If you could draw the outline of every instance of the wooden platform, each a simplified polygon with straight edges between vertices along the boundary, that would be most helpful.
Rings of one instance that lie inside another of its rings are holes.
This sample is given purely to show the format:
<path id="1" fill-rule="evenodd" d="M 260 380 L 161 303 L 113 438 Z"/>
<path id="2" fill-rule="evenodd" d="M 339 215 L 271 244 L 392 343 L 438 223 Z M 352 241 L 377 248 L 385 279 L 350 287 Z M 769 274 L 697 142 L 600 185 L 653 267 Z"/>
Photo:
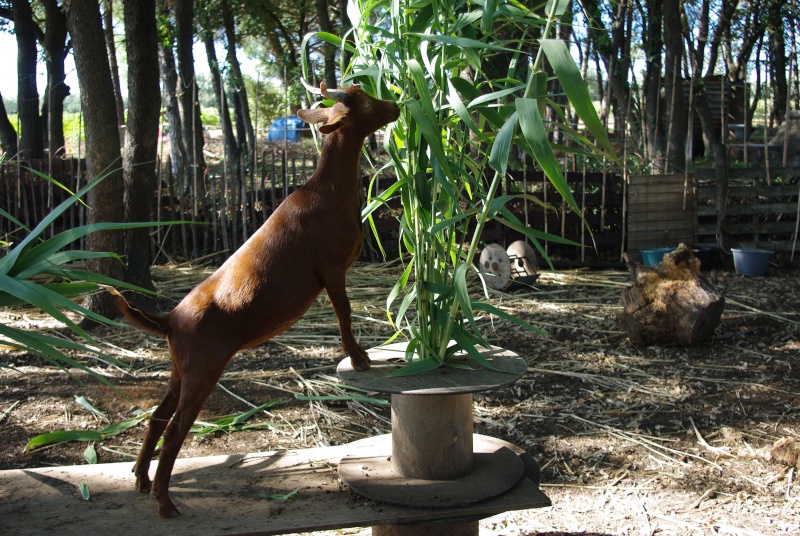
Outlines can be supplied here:
<path id="1" fill-rule="evenodd" d="M 157 517 L 155 500 L 134 490 L 133 462 L 0 471 L 0 534 L 27 536 L 50 534 L 162 534 L 171 536 L 228 535 L 271 535 L 386 524 L 431 522 L 445 520 L 478 519 L 506 511 L 550 506 L 550 501 L 529 478 L 525 478 L 509 492 L 498 498 L 464 508 L 417 509 L 380 504 L 356 496 L 340 486 L 337 471 L 338 461 L 349 452 L 349 445 L 335 447 L 195 458 L 177 459 L 169 492 L 183 515 L 176 519 L 164 520 Z M 296 489 L 300 490 L 285 501 L 269 500 L 269 494 L 286 494 Z M 86 483 L 91 495 L 88 501 L 82 499 L 79 486 Z"/>

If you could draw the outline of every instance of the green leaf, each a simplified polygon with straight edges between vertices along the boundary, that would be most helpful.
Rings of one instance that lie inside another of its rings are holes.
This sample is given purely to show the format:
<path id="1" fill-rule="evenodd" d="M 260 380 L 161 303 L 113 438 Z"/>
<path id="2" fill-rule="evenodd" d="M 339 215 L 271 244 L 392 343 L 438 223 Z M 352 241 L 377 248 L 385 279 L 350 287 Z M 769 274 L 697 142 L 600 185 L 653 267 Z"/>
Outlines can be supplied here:
<path id="1" fill-rule="evenodd" d="M 515 103 L 519 117 L 522 132 L 535 158 L 550 181 L 565 201 L 573 211 L 580 212 L 562 172 L 561 167 L 553 152 L 546 133 L 536 100 L 527 98 L 517 98 Z"/>
<path id="2" fill-rule="evenodd" d="M 350 395 L 307 395 L 295 394 L 295 399 L 303 401 L 344 401 L 348 402 L 352 401 L 373 404 L 383 406 L 389 406 L 390 402 L 386 400 L 374 398 L 356 394 Z"/>
<path id="3" fill-rule="evenodd" d="M 577 114 L 582 120 L 592 135 L 609 155 L 615 154 L 608 138 L 608 134 L 599 118 L 589 95 L 588 90 L 579 70 L 564 41 L 555 39 L 541 39 L 540 45 L 565 91 L 570 102 Z"/>
<path id="4" fill-rule="evenodd" d="M 83 396 L 75 397 L 75 402 L 97 416 L 105 418 L 105 414 L 96 408 Z"/>
<path id="5" fill-rule="evenodd" d="M 299 492 L 300 488 L 296 488 L 290 492 L 283 494 L 278 493 L 266 494 L 262 494 L 260 495 L 268 500 L 285 501 L 289 499 Z"/>
<path id="6" fill-rule="evenodd" d="M 54 444 L 75 441 L 100 441 L 104 438 L 100 432 L 92 430 L 73 430 L 71 431 L 57 431 L 39 435 L 30 440 L 25 447 L 23 451 L 23 455 L 27 455 L 35 449 Z"/>
<path id="7" fill-rule="evenodd" d="M 503 176 L 506 171 L 509 154 L 518 121 L 517 112 L 514 112 L 506 121 L 498 133 L 492 146 L 489 162 L 490 167 Z"/>
<path id="8" fill-rule="evenodd" d="M 87 484 L 83 482 L 82 481 L 79 485 L 79 489 L 81 496 L 84 501 L 86 501 L 90 500 L 91 496 L 91 494 L 89 488 Z"/>
<path id="9" fill-rule="evenodd" d="M 424 359 L 416 360 L 409 363 L 403 367 L 390 373 L 389 376 L 392 377 L 407 376 L 421 373 L 431 371 L 443 366 L 443 363 L 437 359 L 433 358 L 426 358 Z"/>
<path id="10" fill-rule="evenodd" d="M 84 457 L 86 461 L 90 464 L 98 464 L 98 456 L 93 444 L 89 444 L 86 448 L 84 452 Z"/>

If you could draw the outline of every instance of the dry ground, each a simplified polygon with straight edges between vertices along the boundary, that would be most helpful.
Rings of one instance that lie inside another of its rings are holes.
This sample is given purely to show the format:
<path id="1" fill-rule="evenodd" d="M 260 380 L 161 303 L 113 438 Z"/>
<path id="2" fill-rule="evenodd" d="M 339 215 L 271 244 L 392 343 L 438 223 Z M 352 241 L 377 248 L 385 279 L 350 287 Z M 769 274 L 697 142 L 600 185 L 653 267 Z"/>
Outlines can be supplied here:
<path id="1" fill-rule="evenodd" d="M 535 289 L 493 294 L 493 301 L 549 331 L 549 339 L 487 318 L 481 323 L 504 346 L 526 358 L 530 372 L 514 385 L 474 397 L 476 431 L 513 442 L 531 453 L 541 466 L 543 491 L 552 499 L 553 508 L 506 513 L 481 522 L 484 534 L 594 534 L 601 535 L 800 534 L 800 484 L 791 459 L 776 460 L 770 450 L 780 439 L 790 448 L 800 437 L 800 280 L 798 271 L 772 269 L 766 278 L 745 278 L 726 272 L 715 275 L 728 303 L 714 340 L 695 348 L 632 347 L 614 321 L 621 289 L 628 283 L 624 272 L 569 271 L 542 275 Z M 252 418 L 266 427 L 188 439 L 180 455 L 195 456 L 345 443 L 389 430 L 388 407 L 364 401 L 298 401 L 294 395 L 340 395 L 334 369 L 341 356 L 333 310 L 323 295 L 302 322 L 279 338 L 235 358 L 200 418 L 207 421 L 276 399 L 284 403 Z M 85 444 L 63 444 L 22 456 L 27 441 L 38 434 L 63 429 L 100 429 L 108 424 L 76 403 L 75 396 L 84 396 L 112 422 L 121 421 L 159 402 L 170 370 L 164 342 L 124 327 L 99 334 L 105 350 L 127 364 L 122 369 L 82 356 L 93 369 L 109 378 L 125 397 L 79 373 L 73 377 L 28 355 L 14 355 L 0 345 L 0 372 L 0 469 L 84 463 Z M 379 345 L 390 333 L 383 304 L 398 270 L 388 266 L 356 266 L 349 279 L 357 332 L 363 346 Z M 101 463 L 134 459 L 143 430 L 143 425 L 94 445 Z M 177 300 L 209 271 L 187 267 L 160 267 L 154 272 L 165 294 Z M 31 311 L 0 309 L 0 322 L 40 329 L 53 329 Z M 330 532 L 324 534 L 369 534 L 365 529 Z"/>

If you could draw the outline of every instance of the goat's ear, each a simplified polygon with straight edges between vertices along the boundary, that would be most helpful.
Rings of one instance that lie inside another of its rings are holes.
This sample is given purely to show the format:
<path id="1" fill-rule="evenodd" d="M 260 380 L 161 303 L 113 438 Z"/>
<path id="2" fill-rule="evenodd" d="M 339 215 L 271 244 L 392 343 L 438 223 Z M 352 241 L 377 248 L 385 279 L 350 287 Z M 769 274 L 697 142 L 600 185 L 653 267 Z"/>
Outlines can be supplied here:
<path id="1" fill-rule="evenodd" d="M 320 132 L 324 134 L 328 134 L 336 130 L 346 121 L 347 115 L 347 111 L 335 106 L 330 108 L 317 108 L 309 110 L 298 110 L 297 115 L 305 122 L 311 124 L 326 123 L 319 128 Z"/>
<path id="2" fill-rule="evenodd" d="M 309 110 L 303 109 L 297 111 L 297 115 L 305 122 L 311 124 L 315 124 L 328 121 L 331 109 L 329 108 L 317 108 Z"/>
<path id="3" fill-rule="evenodd" d="M 324 134 L 329 134 L 336 130 L 341 126 L 347 122 L 347 110 L 339 106 L 335 106 L 328 109 L 331 110 L 327 123 L 319 128 L 320 132 Z"/>

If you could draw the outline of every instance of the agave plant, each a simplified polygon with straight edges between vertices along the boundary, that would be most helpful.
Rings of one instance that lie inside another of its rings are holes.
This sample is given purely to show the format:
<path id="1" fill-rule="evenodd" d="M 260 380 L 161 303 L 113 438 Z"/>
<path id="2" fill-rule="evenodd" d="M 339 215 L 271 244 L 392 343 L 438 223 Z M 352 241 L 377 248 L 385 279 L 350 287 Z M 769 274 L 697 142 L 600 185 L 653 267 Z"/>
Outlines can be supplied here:
<path id="1" fill-rule="evenodd" d="M 105 361 L 120 365 L 118 361 L 100 351 L 96 342 L 68 313 L 109 325 L 118 324 L 81 306 L 75 299 L 108 287 L 118 287 L 144 292 L 148 291 L 129 284 L 75 267 L 76 263 L 92 258 L 110 257 L 119 258 L 117 253 L 64 249 L 69 245 L 92 232 L 125 229 L 154 225 L 150 223 L 96 223 L 65 230 L 45 240 L 44 233 L 71 205 L 81 202 L 83 196 L 107 175 L 102 175 L 81 188 L 44 217 L 33 230 L 29 229 L 5 210 L 0 209 L 0 215 L 14 223 L 20 230 L 15 234 L 26 235 L 18 242 L 0 240 L 0 306 L 30 305 L 35 307 L 66 326 L 84 341 L 76 342 L 14 327 L 0 323 L 0 339 L 8 346 L 37 355 L 54 364 L 65 367 L 72 367 L 85 371 L 104 383 L 109 384 L 107 380 L 70 357 L 68 351 L 94 354 Z M 29 171 L 71 193 L 57 181 L 33 170 Z"/>
<path id="2" fill-rule="evenodd" d="M 349 2 L 348 14 L 354 28 L 345 38 L 322 33 L 315 35 L 348 51 L 353 60 L 342 68 L 344 84 L 359 83 L 380 98 L 395 98 L 403 113 L 383 139 L 398 179 L 391 187 L 369 200 L 362 217 L 372 225 L 372 212 L 395 196 L 401 198 L 403 211 L 400 217 L 401 254 L 408 253 L 404 271 L 389 295 L 387 307 L 397 327 L 408 335 L 407 359 L 412 362 L 397 374 L 414 373 L 439 367 L 460 349 L 487 367 L 478 348 L 490 345 L 475 323 L 477 313 L 491 313 L 536 330 L 534 326 L 501 311 L 489 302 L 485 284 L 482 297 L 474 298 L 468 290 L 468 275 L 476 270 L 473 262 L 485 223 L 493 219 L 525 235 L 546 259 L 540 240 L 565 241 L 522 224 L 506 206 L 516 195 L 497 195 L 513 152 L 523 150 L 537 162 L 569 207 L 579 211 L 547 135 L 555 127 L 587 150 L 616 159 L 566 42 L 548 38 L 569 4 L 569 0 L 549 0 L 542 15 L 518 1 L 468 0 L 418 2 L 411 0 L 358 0 Z M 597 145 L 566 123 L 564 109 L 547 92 L 549 74 L 542 69 L 545 57 L 570 103 Z M 562 122 L 546 125 L 543 114 L 545 106 L 553 107 Z"/>

